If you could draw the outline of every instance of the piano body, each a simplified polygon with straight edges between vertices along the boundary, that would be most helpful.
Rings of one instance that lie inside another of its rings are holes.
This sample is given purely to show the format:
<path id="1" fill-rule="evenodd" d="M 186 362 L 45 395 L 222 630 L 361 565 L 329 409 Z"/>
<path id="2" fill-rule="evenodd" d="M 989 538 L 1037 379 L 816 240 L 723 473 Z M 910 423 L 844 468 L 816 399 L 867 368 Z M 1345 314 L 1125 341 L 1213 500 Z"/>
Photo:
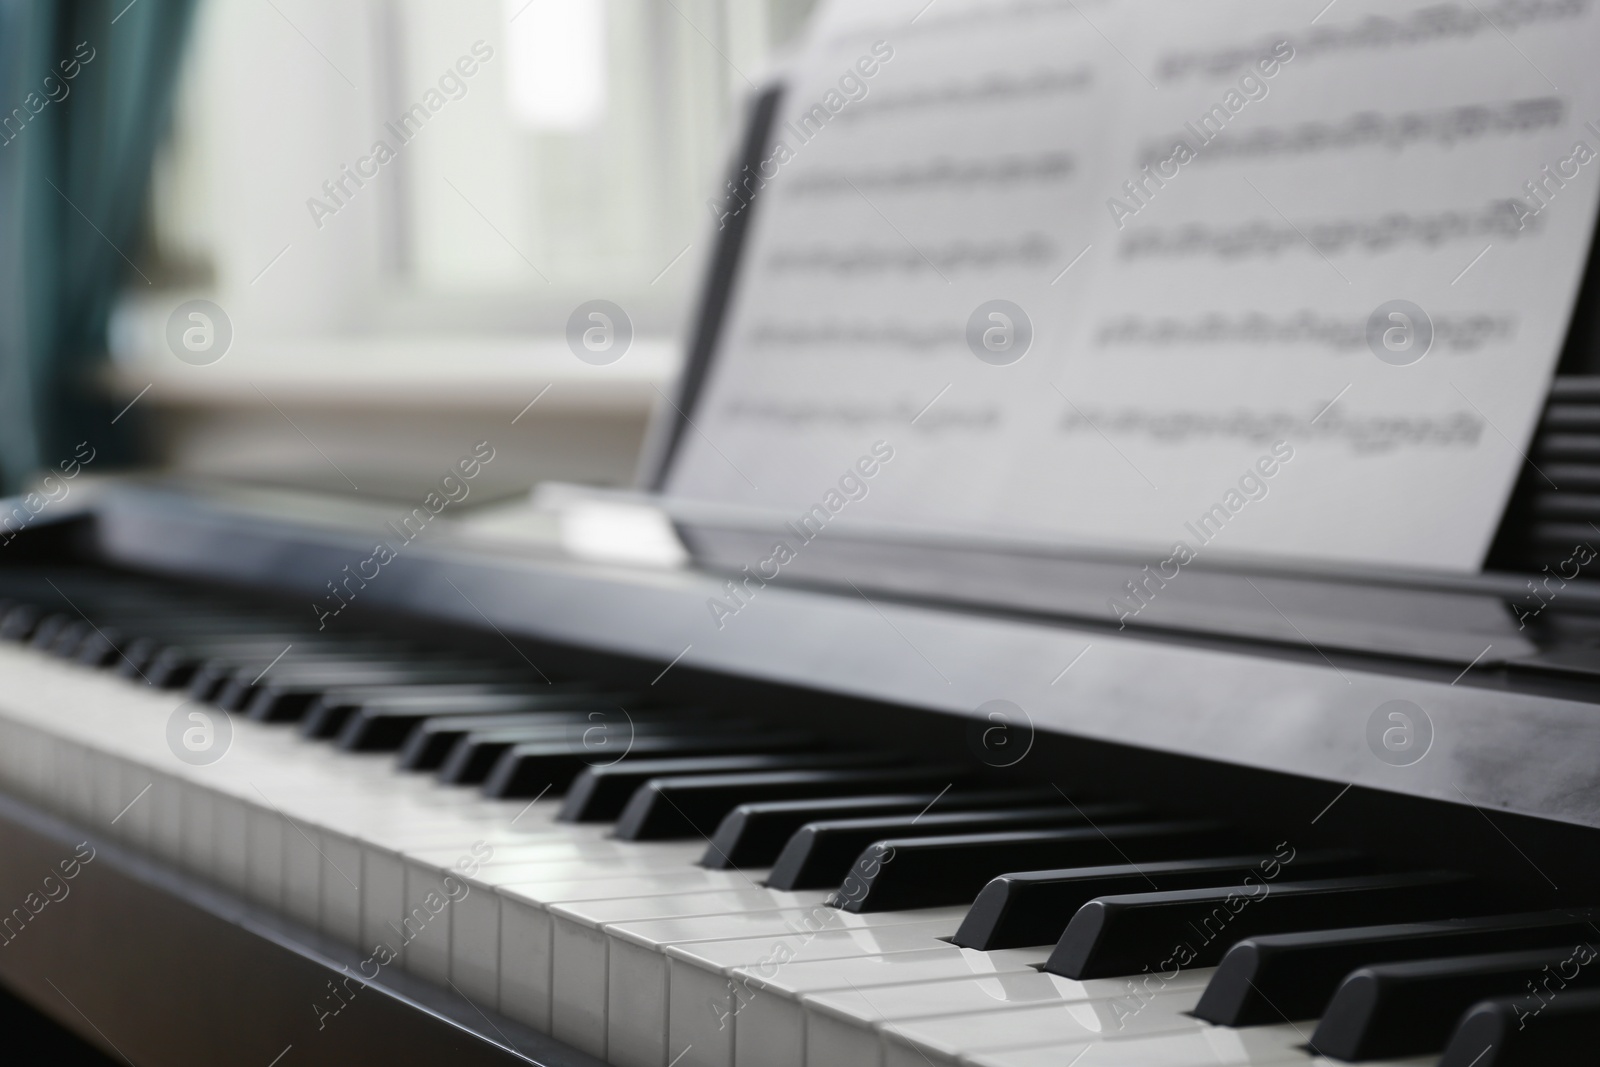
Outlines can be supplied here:
<path id="1" fill-rule="evenodd" d="M 1587 270 L 1536 441 L 1482 572 L 1219 557 L 1189 566 L 1129 619 L 1107 609 L 1107 594 L 1149 579 L 1148 555 L 892 528 L 830 528 L 771 574 L 772 516 L 666 491 L 692 445 L 726 332 L 760 197 L 722 219 L 686 374 L 641 492 L 546 492 L 532 505 L 427 517 L 419 510 L 263 488 L 132 478 L 103 482 L 0 544 L 0 982 L 115 1060 L 136 1064 L 615 1064 L 621 1067 L 1258 1067 L 1345 1062 L 1483 1067 L 1587 1062 L 1600 1034 L 1600 594 L 1576 573 L 1591 559 L 1597 470 L 1592 268 Z M 768 159 L 782 92 L 756 99 L 734 182 Z M 613 548 L 662 543 L 669 524 L 691 548 L 690 560 Z"/>

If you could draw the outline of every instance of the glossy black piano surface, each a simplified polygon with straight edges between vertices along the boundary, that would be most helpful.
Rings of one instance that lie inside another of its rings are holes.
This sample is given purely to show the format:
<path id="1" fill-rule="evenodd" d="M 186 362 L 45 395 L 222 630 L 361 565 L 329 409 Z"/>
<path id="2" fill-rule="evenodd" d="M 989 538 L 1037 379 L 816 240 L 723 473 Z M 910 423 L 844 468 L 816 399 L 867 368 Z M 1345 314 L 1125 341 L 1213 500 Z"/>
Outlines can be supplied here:
<path id="1" fill-rule="evenodd" d="M 704 871 L 772 867 L 772 891 L 818 887 L 826 914 L 951 917 L 950 942 L 978 954 L 1037 944 L 1042 975 L 1077 981 L 1218 967 L 1194 1011 L 1220 1028 L 1298 1024 L 1320 1052 L 1359 1061 L 1438 1052 L 1463 1063 L 1464 1043 L 1549 1003 L 1552 1025 L 1535 1040 L 1502 1038 L 1481 1064 L 1525 1064 L 1580 1045 L 1595 1017 L 1584 995 L 1600 882 L 1591 860 L 1597 820 L 1594 774 L 1558 790 L 1550 779 L 1594 737 L 1583 598 L 1528 633 L 1526 655 L 1470 665 L 1349 648 L 1284 648 L 1217 633 L 1121 635 L 1064 618 L 908 603 L 874 584 L 849 599 L 819 588 L 776 591 L 761 608 L 794 635 L 788 644 L 739 646 L 740 668 L 692 654 L 648 654 L 661 618 L 721 584 L 709 573 L 594 567 L 541 548 L 469 553 L 442 539 L 351 596 L 347 610 L 323 625 L 294 591 L 343 555 L 354 528 L 277 521 L 249 503 L 121 487 L 89 516 L 18 543 L 0 574 L 0 636 L 51 669 L 108 678 L 295 737 L 323 708 L 346 708 L 341 726 L 296 741 L 393 763 L 389 774 L 459 779 L 468 756 L 484 765 L 457 789 L 520 803 L 568 797 L 560 819 L 613 821 L 619 849 L 689 842 Z M 8 939 L 0 973 L 37 1002 L 57 989 L 140 1062 L 185 1062 L 246 1047 L 334 1063 L 382 1037 L 384 1062 L 591 1062 L 586 1055 L 426 977 L 385 971 L 337 1041 L 324 1040 L 322 1017 L 286 991 L 333 981 L 363 961 L 350 945 L 221 885 L 13 798 L 0 818 L 8 849 L 5 891 L 26 900 L 35 868 L 78 839 L 97 842 L 70 921 L 46 911 Z M 996 627 L 1022 641 L 1062 641 L 1087 652 L 1032 666 L 1037 678 L 993 690 L 1008 705 L 876 700 L 871 678 L 803 674 L 819 617 L 862 633 L 840 607 L 875 620 L 882 674 L 921 669 L 959 691 L 1025 658 L 975 664 L 938 643 Z M 1139 712 L 1127 730 L 1182 731 L 1198 704 L 1247 712 L 1262 672 L 1302 698 L 1309 678 L 1330 690 L 1324 715 L 1297 714 L 1312 729 L 1248 760 L 1247 725 L 1234 721 L 1209 760 L 1117 731 L 1113 712 Z M 1372 745 L 1360 700 L 1387 690 L 1415 695 L 1434 732 L 1422 754 Z M 588 640 L 582 595 L 636 605 L 611 617 L 607 641 Z M 1480 627 L 1496 601 L 1489 583 L 1418 594 L 1485 604 L 1463 622 Z M 1518 1002 L 1514 977 L 1552 971 L 1571 993 Z M 1112 693 L 1087 670 L 1099 655 L 1136 666 Z M 432 730 L 442 754 L 419 768 L 402 757 Z M 222 1021 L 185 1032 L 169 1025 L 178 1008 Z M 1516 746 L 1544 746 L 1545 767 L 1521 766 Z M 1331 774 L 1351 754 L 1370 764 L 1362 774 Z M 678 630 L 715 650 L 716 631 Z M 1441 763 L 1447 790 L 1419 773 Z M 1028 697 L 1055 690 L 1057 708 Z M 1078 712 L 1091 699 L 1107 717 Z"/>

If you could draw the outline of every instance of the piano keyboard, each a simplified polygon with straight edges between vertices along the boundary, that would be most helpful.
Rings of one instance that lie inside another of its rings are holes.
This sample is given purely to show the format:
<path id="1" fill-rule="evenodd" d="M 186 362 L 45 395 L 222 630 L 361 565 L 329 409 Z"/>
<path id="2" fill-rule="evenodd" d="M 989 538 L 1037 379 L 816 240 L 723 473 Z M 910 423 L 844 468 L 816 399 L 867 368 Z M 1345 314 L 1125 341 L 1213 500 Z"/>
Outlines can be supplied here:
<path id="1" fill-rule="evenodd" d="M 1511 899 L 1455 871 L 1393 870 L 1351 851 L 1253 839 L 1200 813 L 1152 811 L 1138 796 L 1080 798 L 1068 785 L 996 773 L 957 753 L 943 763 L 847 744 L 753 710 L 677 707 L 642 688 L 565 674 L 506 652 L 494 634 L 475 650 L 335 626 L 321 632 L 273 609 L 111 573 L 5 575 L 0 594 L 0 788 L 80 825 L 91 842 L 105 835 L 367 953 L 373 972 L 396 967 L 622 1067 L 946 1067 L 1215 1067 L 1342 1062 L 1488 1067 L 1577 1062 L 1600 1034 L 1599 913 Z"/>

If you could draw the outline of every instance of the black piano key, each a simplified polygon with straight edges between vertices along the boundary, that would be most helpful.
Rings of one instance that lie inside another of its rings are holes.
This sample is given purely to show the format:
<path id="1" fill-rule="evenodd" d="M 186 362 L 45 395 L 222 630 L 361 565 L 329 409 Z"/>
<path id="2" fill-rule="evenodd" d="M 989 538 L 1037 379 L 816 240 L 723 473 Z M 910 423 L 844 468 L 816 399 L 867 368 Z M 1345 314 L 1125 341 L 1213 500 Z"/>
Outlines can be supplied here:
<path id="1" fill-rule="evenodd" d="M 37 649 L 46 650 L 50 648 L 62 630 L 77 620 L 76 616 L 58 612 L 53 612 L 45 615 L 37 621 L 29 638 L 30 646 Z"/>
<path id="2" fill-rule="evenodd" d="M 889 839 L 865 848 L 830 903 L 850 912 L 867 912 L 968 904 L 991 879 L 1014 869 L 1091 866 L 1218 854 L 1238 849 L 1235 833 L 1216 823 L 1196 821 L 1172 821 L 936 837 Z"/>
<path id="3" fill-rule="evenodd" d="M 837 788 L 798 792 L 798 796 L 838 795 L 942 788 L 950 779 L 934 783 L 925 771 L 891 766 L 897 759 L 883 753 L 821 753 L 817 754 L 764 754 L 624 761 L 610 766 L 588 768 L 572 782 L 557 818 L 561 821 L 584 822 L 616 821 L 622 815 L 636 793 L 654 779 L 699 780 L 707 776 L 737 776 L 757 795 L 767 775 L 871 769 L 855 779 L 837 779 Z M 536 791 L 544 786 L 531 780 L 522 787 Z M 735 804 L 752 800 L 748 796 L 735 800 Z M 758 779 L 753 785 L 746 781 L 749 776 Z"/>
<path id="4" fill-rule="evenodd" d="M 548 687 L 498 683 L 466 683 L 462 684 L 387 685 L 344 687 L 325 690 L 310 703 L 299 724 L 301 735 L 315 739 L 336 738 L 355 713 L 367 707 L 392 709 L 396 713 L 419 713 L 425 716 L 468 716 L 520 712 L 547 706 L 548 700 L 537 692 Z M 577 695 L 571 690 L 557 685 L 555 693 L 564 697 Z"/>
<path id="5" fill-rule="evenodd" d="M 573 723 L 556 729 L 536 724 L 504 727 L 493 725 L 470 732 L 458 739 L 438 770 L 439 781 L 454 784 L 483 784 L 501 757 L 512 748 L 525 745 L 564 745 L 570 753 L 592 758 L 592 762 L 610 762 L 611 757 L 620 757 L 647 741 L 655 745 L 664 737 L 699 736 L 706 732 L 707 723 L 681 722 L 641 716 L 626 720 L 593 722 L 582 712 Z M 746 732 L 755 729 L 748 723 L 740 723 L 737 728 Z"/>
<path id="6" fill-rule="evenodd" d="M 164 689 L 188 688 L 201 662 L 199 657 L 191 653 L 187 653 L 170 645 L 163 645 L 152 652 L 143 671 L 153 686 Z M 126 674 L 120 669 L 118 674 Z"/>
<path id="7" fill-rule="evenodd" d="M 1275 878 L 1292 869 L 1296 877 L 1330 877 L 1361 872 L 1370 866 L 1349 850 L 1294 854 L 1287 864 L 1284 855 L 1256 854 L 1086 868 L 1008 873 L 989 882 L 978 894 L 952 941 L 958 946 L 982 951 L 1055 944 L 1077 910 L 1091 899 L 1106 895 L 1197 888 L 1237 883 L 1251 872 L 1262 878 Z"/>
<path id="8" fill-rule="evenodd" d="M 196 660 L 187 688 L 190 699 L 210 701 L 217 699 L 226 685 L 240 672 L 249 671 L 248 679 L 258 677 L 288 650 L 294 653 L 292 668 L 315 664 L 347 663 L 377 659 L 396 661 L 417 654 L 415 649 L 392 642 L 355 641 L 327 642 L 309 645 L 302 639 L 278 645 L 252 637 L 233 642 L 222 642 L 209 648 L 201 645 L 198 655 L 180 647 L 169 651 L 181 660 Z"/>
<path id="9" fill-rule="evenodd" d="M 732 774 L 650 779 L 635 792 L 618 818 L 614 836 L 623 840 L 665 840 L 698 837 L 706 838 L 734 806 L 759 800 L 834 795 L 854 792 L 901 791 L 910 779 L 894 769 L 852 769 L 781 770 L 759 774 Z M 961 772 L 952 767 L 921 768 L 923 784 L 939 779 L 948 784 Z"/>
<path id="10" fill-rule="evenodd" d="M 1477 1003 L 1463 1015 L 1436 1067 L 1552 1067 L 1593 1061 L 1600 1030 L 1600 991 L 1576 989 L 1563 991 L 1560 996 L 1517 996 L 1493 998 Z"/>
<path id="11" fill-rule="evenodd" d="M 240 707 L 253 720 L 271 722 L 300 722 L 322 695 L 331 690 L 357 686 L 392 687 L 397 691 L 407 686 L 440 685 L 487 687 L 493 685 L 529 690 L 546 684 L 526 673 L 493 665 L 452 662 L 429 663 L 424 662 L 382 669 L 358 668 L 359 677 L 343 671 L 290 672 L 276 679 L 270 677 L 250 687 Z M 218 697 L 218 704 L 228 708 L 228 696 Z"/>
<path id="12" fill-rule="evenodd" d="M 791 837 L 776 860 L 765 884 L 779 891 L 837 887 L 865 848 L 888 837 L 899 839 L 1022 830 L 1044 827 L 1080 826 L 1099 821 L 1127 821 L 1144 813 L 1137 804 L 1090 804 L 1081 808 L 1067 803 L 1058 795 L 1054 805 L 1022 808 L 825 820 L 806 824 Z"/>
<path id="13" fill-rule="evenodd" d="M 1600 434 L 1566 433 L 1540 433 L 1534 441 L 1535 459 L 1557 462 L 1576 462 L 1591 463 L 1600 462 Z"/>
<path id="14" fill-rule="evenodd" d="M 1459 954 L 1478 954 L 1571 944 L 1595 934 L 1594 923 L 1600 923 L 1600 911 L 1587 909 L 1489 916 L 1440 921 L 1300 932 L 1249 938 L 1234 945 L 1223 958 L 1194 1011 L 1198 1018 L 1221 1025 L 1240 1026 L 1276 1023 L 1285 1019 L 1308 1019 L 1320 1016 L 1343 977 L 1362 966 Z"/>
<path id="15" fill-rule="evenodd" d="M 1551 382 L 1548 396 L 1551 402 L 1600 402 L 1600 377 L 1585 375 L 1557 375 Z"/>
<path id="16" fill-rule="evenodd" d="M 1586 940 L 1556 948 L 1381 964 L 1359 968 L 1341 982 L 1311 1037 L 1310 1047 L 1322 1056 L 1349 1061 L 1404 1057 L 1442 1051 L 1459 1019 L 1478 1001 L 1493 997 L 1521 997 L 1528 1010 L 1548 1000 L 1559 1001 L 1566 993 L 1600 986 L 1600 967 L 1590 966 L 1600 949 Z"/>
<path id="17" fill-rule="evenodd" d="M 29 641 L 43 613 L 35 606 L 30 604 L 15 604 L 0 619 L 0 639 L 21 642 Z"/>
<path id="18" fill-rule="evenodd" d="M 337 747 L 350 751 L 399 751 L 410 733 L 425 720 L 483 714 L 485 707 L 494 703 L 496 697 L 511 694 L 483 694 L 483 701 L 459 696 L 443 706 L 422 702 L 411 703 L 399 700 L 363 705 L 347 718 L 336 736 Z M 614 717 L 606 721 L 612 722 L 624 716 L 616 700 L 618 695 L 592 692 L 552 693 L 542 689 L 516 694 L 517 700 L 502 702 L 507 710 L 596 711 Z"/>
<path id="19" fill-rule="evenodd" d="M 1535 517 L 1542 520 L 1591 522 L 1600 519 L 1600 493 L 1563 491 L 1546 491 L 1533 494 L 1528 506 Z"/>
<path id="20" fill-rule="evenodd" d="M 192 652 L 186 657 L 172 636 L 151 634 L 137 637 L 123 649 L 125 658 L 114 665 L 114 672 L 124 678 L 134 678 L 143 675 L 152 685 L 161 688 L 176 688 L 187 685 L 190 679 L 195 656 Z"/>
<path id="21" fill-rule="evenodd" d="M 74 659 L 85 640 L 95 633 L 94 627 L 87 621 L 80 618 L 67 623 L 58 630 L 46 649 L 49 654 L 66 659 Z"/>
<path id="22" fill-rule="evenodd" d="M 425 719 L 409 732 L 396 758 L 398 769 L 413 771 L 437 771 L 451 754 L 453 748 L 462 738 L 479 731 L 510 730 L 526 727 L 549 726 L 556 722 L 587 722 L 587 713 L 581 711 L 559 712 L 543 712 L 535 711 L 453 716 Z"/>
<path id="23" fill-rule="evenodd" d="M 142 675 L 148 678 L 147 668 L 164 643 L 161 639 L 151 636 L 139 636 L 133 638 L 120 648 L 121 655 L 113 659 L 109 665 L 112 671 L 119 676 L 131 679 Z"/>
<path id="24" fill-rule="evenodd" d="M 771 866 L 795 831 L 811 821 L 852 816 L 915 814 L 932 809 L 958 811 L 1039 804 L 1061 796 L 1051 788 L 976 792 L 956 791 L 917 793 L 896 795 L 811 798 L 739 805 L 726 815 L 713 835 L 699 865 L 712 869 L 729 869 Z"/>
<path id="25" fill-rule="evenodd" d="M 586 731 L 609 731 L 614 736 L 627 736 L 630 720 L 637 729 L 648 732 L 669 729 L 671 724 L 696 722 L 707 716 L 699 709 L 657 709 L 623 716 L 616 709 L 577 710 L 563 712 L 514 710 L 500 713 L 445 715 L 424 719 L 408 734 L 397 756 L 397 766 L 403 770 L 438 770 L 451 755 L 455 745 L 466 735 L 488 731 L 507 731 L 548 726 L 556 722 L 577 722 L 581 728 L 569 735 L 580 737 Z"/>
<path id="26" fill-rule="evenodd" d="M 248 645 L 241 643 L 237 651 L 227 649 L 220 653 L 213 649 L 178 646 L 169 647 L 156 656 L 153 665 L 157 677 L 163 679 L 155 684 L 170 688 L 183 687 L 190 700 L 212 701 L 242 664 L 252 664 L 262 671 L 270 666 L 272 658 L 289 646 L 292 642 L 273 648 L 267 645 L 258 646 L 253 642 Z"/>
<path id="27" fill-rule="evenodd" d="M 1592 464 L 1553 464 L 1544 468 L 1545 472 L 1553 483 L 1565 489 L 1584 491 L 1600 491 L 1600 465 Z"/>
<path id="28" fill-rule="evenodd" d="M 575 778 L 586 769 L 670 758 L 744 754 L 777 756 L 815 746 L 814 736 L 797 734 L 767 735 L 751 733 L 742 735 L 641 736 L 625 749 L 614 752 L 614 746 L 595 748 L 576 743 L 518 744 L 502 754 L 484 784 L 484 794 L 495 797 L 528 796 L 527 789 L 539 790 L 548 787 L 555 794 L 565 793 Z"/>
<path id="29" fill-rule="evenodd" d="M 107 626 L 92 632 L 85 636 L 74 657 L 78 664 L 97 669 L 111 666 L 120 660 L 122 653 L 122 646 L 128 643 L 129 639 L 120 628 Z"/>
<path id="30" fill-rule="evenodd" d="M 497 730 L 492 728 L 471 732 L 458 738 L 437 770 L 437 778 L 443 783 L 461 785 L 481 785 L 487 778 L 502 755 L 511 748 L 524 744 L 565 746 L 569 750 L 582 748 L 581 738 L 586 728 L 582 713 L 576 713 L 565 723 Z"/>
<path id="31" fill-rule="evenodd" d="M 748 751 L 778 752 L 817 747 L 815 735 L 797 733 L 763 734 L 750 722 L 677 722 L 641 718 L 631 722 L 613 722 L 597 726 L 584 721 L 558 731 L 532 729 L 479 731 L 459 740 L 437 773 L 441 782 L 460 785 L 483 784 L 501 757 L 515 747 L 523 760 L 526 764 L 534 751 L 559 749 L 585 766 L 631 758 L 674 755 L 699 755 Z M 526 773 L 541 773 L 536 766 L 526 766 Z"/>
<path id="32" fill-rule="evenodd" d="M 1470 877 L 1452 872 L 1424 872 L 1271 883 L 1259 879 L 1226 887 L 1106 896 L 1090 901 L 1075 913 L 1044 967 L 1047 972 L 1079 980 L 1137 973 L 1143 968 L 1198 967 L 1217 964 L 1230 946 L 1247 937 L 1309 929 L 1445 918 L 1482 911 L 1481 887 Z"/>
<path id="33" fill-rule="evenodd" d="M 251 716 L 268 721 L 295 721 L 321 690 L 344 685 L 425 683 L 430 681 L 463 682 L 493 679 L 487 664 L 395 660 L 389 657 L 359 654 L 346 658 L 338 654 L 309 663 L 251 664 L 236 668 L 212 700 L 227 711 L 246 712 L 258 696 L 264 698 L 261 714 Z"/>
<path id="34" fill-rule="evenodd" d="M 1546 408 L 1540 422 L 1541 430 L 1570 431 L 1593 433 L 1600 432 L 1600 403 L 1590 402 L 1568 401 L 1564 402 L 1551 402 Z"/>

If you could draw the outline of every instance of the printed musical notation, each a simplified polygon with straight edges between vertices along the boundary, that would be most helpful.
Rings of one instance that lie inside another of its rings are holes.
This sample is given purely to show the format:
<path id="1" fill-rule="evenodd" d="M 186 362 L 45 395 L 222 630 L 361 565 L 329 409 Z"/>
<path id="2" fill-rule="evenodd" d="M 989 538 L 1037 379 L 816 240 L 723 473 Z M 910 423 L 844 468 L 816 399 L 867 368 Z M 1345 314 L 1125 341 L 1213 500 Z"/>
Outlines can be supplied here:
<path id="1" fill-rule="evenodd" d="M 914 427 L 914 432 L 925 433 L 956 429 L 984 433 L 998 429 L 1005 416 L 1000 404 L 951 404 L 926 408 L 908 398 L 881 401 L 811 400 L 752 397 L 731 399 L 718 410 L 719 417 L 732 424 L 747 423 L 760 427 L 783 426 L 793 430 L 847 430 L 858 433 L 888 424 Z"/>
<path id="2" fill-rule="evenodd" d="M 1148 227 L 1128 232 L 1119 249 L 1124 258 L 1169 258 L 1200 255 L 1226 259 L 1280 254 L 1288 250 L 1333 255 L 1357 248 L 1369 253 L 1382 253 L 1409 245 L 1432 248 L 1445 243 L 1479 239 L 1507 242 L 1533 236 L 1540 226 L 1537 217 L 1521 221 L 1510 199 L 1490 203 L 1476 210 L 1449 210 L 1434 212 L 1387 212 L 1360 217 L 1308 220 L 1300 223 L 1274 216 L 1226 226 L 1192 222 L 1169 228 Z"/>
<path id="3" fill-rule="evenodd" d="M 764 263 L 768 274 L 818 273 L 845 276 L 869 274 L 933 275 L 993 269 L 1005 266 L 1045 266 L 1058 256 L 1057 244 L 1044 234 L 1028 234 L 1018 238 L 990 240 L 959 239 L 936 245 L 915 246 L 903 241 L 898 245 L 862 243 L 844 247 L 824 245 L 774 249 Z"/>
<path id="4" fill-rule="evenodd" d="M 798 356 L 815 355 L 846 346 L 870 349 L 877 353 L 901 353 L 926 357 L 937 354 L 943 350 L 958 348 L 963 342 L 963 324 L 958 321 L 920 325 L 898 321 L 783 320 L 773 319 L 753 323 L 744 341 L 750 350 L 780 350 Z"/>
<path id="5" fill-rule="evenodd" d="M 1484 3 L 1407 5 L 1413 10 L 1375 13 L 1348 20 L 1330 19 L 1294 32 L 1297 51 L 1312 59 L 1336 58 L 1344 53 L 1412 49 L 1435 43 L 1469 44 L 1478 38 L 1512 33 L 1531 26 L 1581 22 L 1591 14 L 1592 0 L 1496 0 Z M 1164 83 L 1176 83 L 1187 78 L 1224 75 L 1254 58 L 1260 47 L 1231 45 L 1218 48 L 1175 51 L 1164 56 L 1157 67 L 1157 78 Z"/>
<path id="6" fill-rule="evenodd" d="M 1046 152 L 1033 154 L 959 160 L 941 156 L 917 164 L 901 164 L 884 170 L 838 171 L 816 171 L 797 176 L 788 191 L 792 197 L 844 195 L 881 190 L 894 194 L 923 190 L 949 189 L 967 191 L 1000 188 L 1028 183 L 1060 183 L 1072 177 L 1075 163 L 1071 154 L 1064 152 Z"/>
<path id="7" fill-rule="evenodd" d="M 1195 350 L 1196 357 L 1205 358 L 1206 350 L 1219 346 L 1268 346 L 1286 357 L 1297 347 L 1310 347 L 1346 355 L 1368 354 L 1368 321 L 1359 317 L 1331 317 L 1305 308 L 1283 316 L 1254 312 L 1232 315 L 1212 312 L 1189 318 L 1132 314 L 1098 324 L 1093 343 L 1097 349 L 1138 348 L 1146 350 L 1171 349 Z M 1483 313 L 1433 315 L 1431 319 L 1434 349 L 1443 352 L 1473 353 L 1492 341 L 1509 341 L 1515 335 L 1516 321 L 1513 316 Z"/>
<path id="8" fill-rule="evenodd" d="M 839 113 L 849 122 L 868 122 L 884 119 L 899 119 L 910 113 L 966 106 L 992 106 L 1022 103 L 1059 95 L 1085 92 L 1092 86 L 1092 67 L 1077 66 L 1069 69 L 1043 69 L 1020 75 L 1004 72 L 993 73 L 975 81 L 940 82 L 917 88 L 901 90 L 882 89 L 867 99 L 861 107 Z"/>
<path id="9" fill-rule="evenodd" d="M 825 0 L 817 33 L 786 74 L 788 117 L 809 111 L 846 63 L 877 40 L 892 41 L 895 60 L 762 191 L 725 330 L 668 491 L 764 507 L 803 501 L 864 438 L 901 439 L 893 475 L 858 511 L 861 519 L 1054 539 L 1103 551 L 1158 543 L 1266 445 L 1289 440 L 1299 457 L 1251 522 L 1228 530 L 1232 552 L 1468 571 L 1482 565 L 1563 343 L 1600 198 L 1600 71 L 1586 43 L 1600 38 L 1600 0 L 1343 0 L 1317 17 L 1255 0 Z"/>
<path id="10" fill-rule="evenodd" d="M 1347 446 L 1355 455 L 1387 454 L 1401 448 L 1476 448 L 1485 430 L 1485 420 L 1468 410 L 1437 416 L 1411 415 L 1352 416 L 1333 409 L 1319 418 L 1316 408 L 1300 411 L 1238 409 L 1223 411 L 1204 409 L 1152 410 L 1138 407 L 1113 410 L 1069 408 L 1062 414 L 1058 427 L 1062 434 L 1113 434 L 1118 440 L 1142 438 L 1165 445 L 1186 445 L 1204 441 L 1235 441 L 1258 445 L 1286 439 L 1300 444 L 1318 440 L 1334 441 Z"/>
<path id="11" fill-rule="evenodd" d="M 1306 121 L 1290 127 L 1262 127 L 1238 131 L 1207 146 L 1207 151 L 1196 155 L 1196 161 L 1207 165 L 1228 161 L 1297 156 L 1375 147 L 1395 151 L 1426 144 L 1446 147 L 1490 136 L 1511 136 L 1560 127 L 1568 116 L 1565 100 L 1547 96 L 1498 104 L 1473 104 L 1434 110 L 1395 113 L 1361 112 L 1331 121 Z M 1172 156 L 1172 138 L 1150 142 L 1141 152 L 1140 165 L 1154 165 Z"/>

